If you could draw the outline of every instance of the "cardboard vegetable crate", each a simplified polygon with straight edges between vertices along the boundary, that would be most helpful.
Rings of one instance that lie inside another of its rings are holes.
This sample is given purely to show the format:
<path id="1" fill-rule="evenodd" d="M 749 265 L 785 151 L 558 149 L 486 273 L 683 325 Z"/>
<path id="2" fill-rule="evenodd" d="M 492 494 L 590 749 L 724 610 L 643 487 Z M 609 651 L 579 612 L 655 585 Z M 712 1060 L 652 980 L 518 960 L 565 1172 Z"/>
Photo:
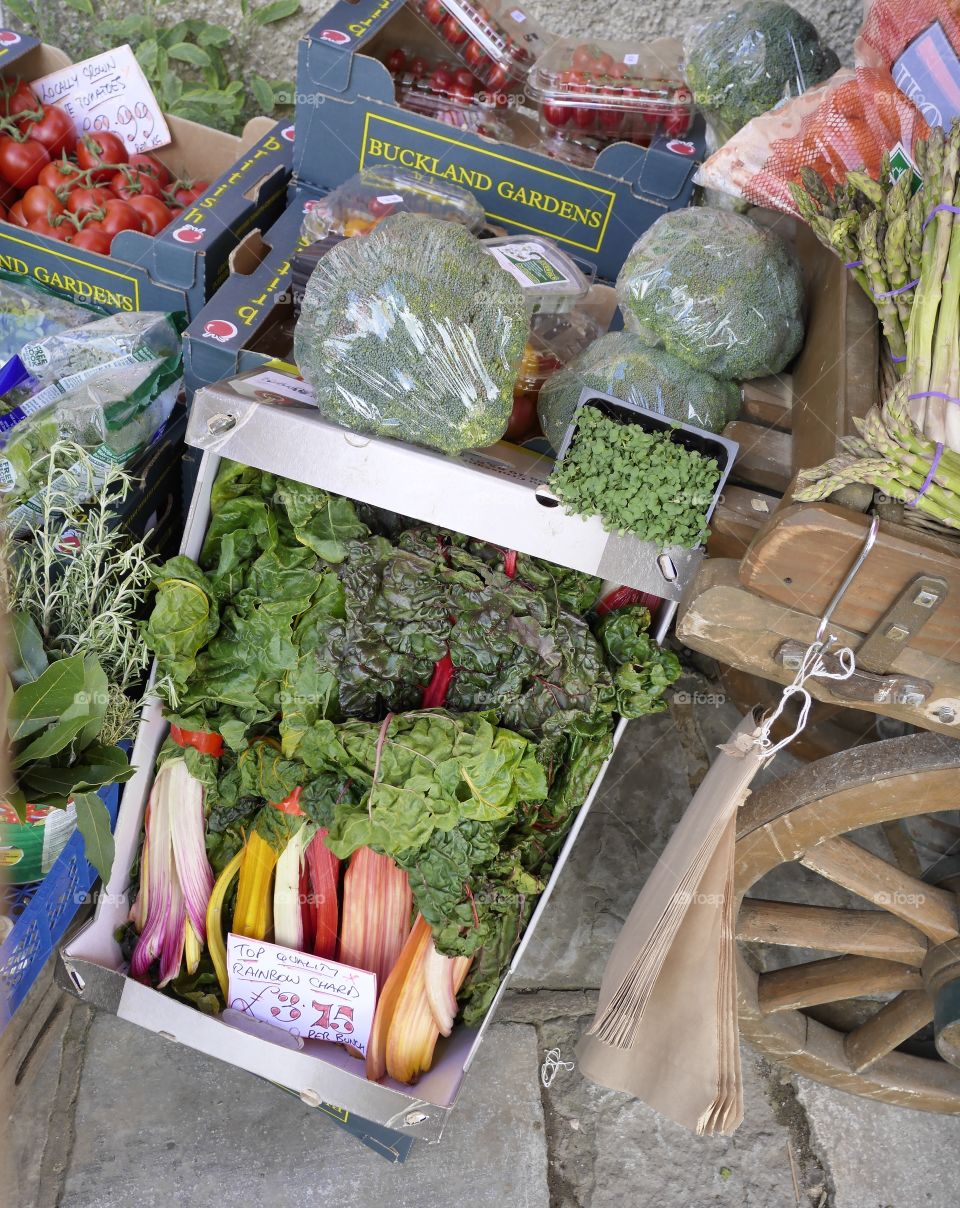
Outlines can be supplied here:
<path id="1" fill-rule="evenodd" d="M 0 1033 L 5 1028 L 59 943 L 79 909 L 86 901 L 98 875 L 84 855 L 84 840 L 79 831 L 75 831 L 41 882 L 34 885 L 5 888 L 4 913 L 14 919 L 13 928 L 0 946 Z M 106 805 L 112 825 L 116 822 L 120 800 L 120 785 L 109 785 L 100 790 L 99 795 Z"/>
<path id="2" fill-rule="evenodd" d="M 219 1058 L 290 1089 L 310 1106 L 331 1105 L 414 1138 L 437 1141 L 509 978 L 508 972 L 482 1025 L 474 1029 L 457 1023 L 450 1038 L 439 1042 L 432 1068 L 412 1087 L 388 1080 L 376 1084 L 365 1079 L 363 1064 L 337 1046 L 308 1041 L 303 1047 L 285 1031 L 248 1021 L 243 1030 L 130 979 L 114 933 L 127 917 L 130 871 L 138 851 L 145 808 L 152 783 L 155 758 L 168 730 L 157 701 L 146 708 L 131 760 L 137 771 L 124 790 L 115 836 L 116 857 L 110 880 L 93 920 L 62 950 L 58 980 L 82 999 L 173 1041 Z M 298 422 L 292 437 L 302 456 L 291 459 L 291 446 L 277 434 L 264 441 L 243 423 L 203 457 L 181 551 L 193 559 L 198 555 L 208 525 L 210 492 L 222 455 L 270 471 L 279 468 L 289 476 L 338 491 L 338 474 L 326 471 L 323 442 L 312 427 L 305 426 L 303 415 L 261 407 L 271 422 L 291 413 Z M 608 762 L 602 769 L 570 829 L 550 877 L 512 961 L 510 971 L 516 968 L 542 915 L 602 781 Z M 557 561 L 574 566 L 557 541 L 553 547 Z M 362 448 L 364 441 L 338 429 L 339 437 Z M 626 723 L 618 723 L 614 743 L 620 739 Z M 201 407 L 205 431 L 209 412 Z"/>
<path id="3" fill-rule="evenodd" d="M 723 433 L 741 443 L 741 453 L 713 520 L 708 558 L 699 570 L 678 614 L 677 635 L 685 644 L 734 668 L 731 690 L 744 704 L 771 700 L 764 681 L 787 684 L 795 677 L 798 653 L 812 641 L 822 613 L 862 547 L 871 519 L 864 513 L 873 489 L 850 486 L 835 502 L 795 503 L 790 494 L 797 471 L 823 463 L 838 452 L 838 437 L 854 432 L 853 418 L 862 416 L 880 399 L 880 342 L 876 309 L 837 257 L 825 250 L 806 227 L 782 216 L 769 215 L 780 233 L 792 239 L 806 276 L 809 313 L 805 346 L 786 375 L 744 384 L 745 410 Z M 951 735 L 960 728 L 960 539 L 916 528 L 900 505 L 885 506 L 874 547 L 832 617 L 831 630 L 855 651 L 858 672 L 848 681 L 811 680 L 807 685 L 817 701 L 804 741 L 808 755 L 819 756 L 869 735 L 874 713 Z"/>
<path id="4" fill-rule="evenodd" d="M 86 251 L 0 220 L 0 272 L 32 280 L 69 297 L 113 311 L 158 310 L 181 311 L 192 317 L 218 288 L 227 274 L 227 255 L 248 230 L 271 223 L 282 212 L 291 167 L 293 130 L 289 122 L 274 123 L 266 118 L 251 119 L 240 138 L 178 117 L 166 116 L 173 142 L 155 152 L 175 174 L 184 173 L 210 181 L 210 187 L 154 238 L 138 231 L 124 231 L 115 238 L 109 256 Z M 70 59 L 60 50 L 13 31 L 1 31 L 4 52 L 0 60 L 0 75 L 29 81 L 70 65 Z"/>

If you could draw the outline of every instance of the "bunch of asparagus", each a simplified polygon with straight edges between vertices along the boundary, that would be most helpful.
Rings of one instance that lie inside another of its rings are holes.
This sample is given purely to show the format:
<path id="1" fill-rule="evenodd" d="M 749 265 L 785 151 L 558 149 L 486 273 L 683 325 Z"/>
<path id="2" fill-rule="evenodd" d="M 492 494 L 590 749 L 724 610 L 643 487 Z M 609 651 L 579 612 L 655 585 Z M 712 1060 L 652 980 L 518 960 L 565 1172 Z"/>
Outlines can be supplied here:
<path id="1" fill-rule="evenodd" d="M 938 458 L 936 441 L 924 435 L 908 413 L 907 400 L 909 384 L 900 380 L 880 408 L 875 406 L 863 419 L 854 419 L 859 435 L 842 439 L 843 454 L 816 468 L 800 472 L 794 498 L 803 501 L 823 500 L 850 483 L 867 483 L 918 513 L 952 529 L 960 529 L 960 454 L 944 447 Z"/>

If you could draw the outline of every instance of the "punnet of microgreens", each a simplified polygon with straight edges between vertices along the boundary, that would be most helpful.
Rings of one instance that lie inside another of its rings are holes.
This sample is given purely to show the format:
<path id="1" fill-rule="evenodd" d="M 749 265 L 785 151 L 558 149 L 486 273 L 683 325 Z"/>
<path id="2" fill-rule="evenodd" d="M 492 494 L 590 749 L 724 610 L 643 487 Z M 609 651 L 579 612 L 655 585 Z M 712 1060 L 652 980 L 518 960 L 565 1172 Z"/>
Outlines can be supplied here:
<path id="1" fill-rule="evenodd" d="M 118 520 L 117 507 L 135 486 L 135 479 L 118 466 L 95 462 L 82 447 L 62 440 L 45 451 L 29 470 L 42 484 L 36 496 L 42 509 L 37 526 L 25 539 L 17 539 L 8 525 L 1 528 L 0 551 L 8 579 L 4 603 L 29 614 L 39 629 L 46 650 L 53 656 L 95 654 L 107 677 L 110 695 L 100 741 L 108 746 L 133 736 L 137 723 L 139 689 L 149 664 L 149 653 L 140 631 L 140 612 L 154 562 L 141 541 L 135 541 Z"/>

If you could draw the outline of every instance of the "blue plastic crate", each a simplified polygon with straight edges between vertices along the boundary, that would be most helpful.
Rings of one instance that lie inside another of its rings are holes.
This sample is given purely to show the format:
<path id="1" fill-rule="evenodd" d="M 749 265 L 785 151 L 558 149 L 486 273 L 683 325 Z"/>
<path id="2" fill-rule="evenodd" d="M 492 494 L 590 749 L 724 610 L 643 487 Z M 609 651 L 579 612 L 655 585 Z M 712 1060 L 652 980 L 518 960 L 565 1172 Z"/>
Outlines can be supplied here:
<path id="1" fill-rule="evenodd" d="M 10 913 L 16 919 L 13 929 L 0 948 L 0 1033 L 4 1029 L 54 951 L 80 906 L 96 881 L 97 873 L 84 856 L 84 839 L 76 830 L 43 880 L 36 885 L 10 888 Z M 119 808 L 121 785 L 109 785 L 98 792 L 110 813 L 111 829 L 115 826 Z"/>

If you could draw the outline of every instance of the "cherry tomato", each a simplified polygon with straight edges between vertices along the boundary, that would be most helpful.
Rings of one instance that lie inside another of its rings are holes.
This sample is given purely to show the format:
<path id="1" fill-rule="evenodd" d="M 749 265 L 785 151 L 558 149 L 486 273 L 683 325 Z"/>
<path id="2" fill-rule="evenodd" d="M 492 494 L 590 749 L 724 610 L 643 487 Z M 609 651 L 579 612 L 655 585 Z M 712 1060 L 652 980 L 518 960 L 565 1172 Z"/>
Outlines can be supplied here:
<path id="1" fill-rule="evenodd" d="M 111 240 L 97 224 L 91 223 L 71 236 L 68 241 L 74 247 L 105 255 L 110 251 Z"/>
<path id="2" fill-rule="evenodd" d="M 82 171 L 78 165 L 63 158 L 54 160 L 43 168 L 38 178 L 38 183 L 57 192 L 59 196 L 65 197 L 83 175 Z"/>
<path id="3" fill-rule="evenodd" d="M 488 57 L 483 47 L 477 42 L 471 41 L 464 51 L 463 54 L 466 61 L 472 67 L 482 76 L 483 72 L 492 62 Z"/>
<path id="4" fill-rule="evenodd" d="M 437 67 L 433 72 L 429 78 L 428 85 L 432 91 L 446 93 L 451 88 L 453 81 L 453 75 L 451 71 L 444 67 Z"/>
<path id="5" fill-rule="evenodd" d="M 115 199 L 113 194 L 107 189 L 102 187 L 88 187 L 84 186 L 73 189 L 67 198 L 66 207 L 69 212 L 82 216 L 104 208 L 109 201 Z"/>
<path id="6" fill-rule="evenodd" d="M 42 115 L 38 121 L 28 117 L 18 123 L 18 128 L 31 139 L 44 145 L 53 160 L 64 154 L 72 155 L 76 147 L 77 137 L 73 122 L 65 110 L 55 105 L 42 106 Z"/>
<path id="7" fill-rule="evenodd" d="M 9 184 L 24 190 L 37 183 L 40 172 L 50 161 L 49 153 L 43 145 L 28 139 L 20 143 L 11 136 L 5 135 L 0 138 L 0 175 Z"/>
<path id="8" fill-rule="evenodd" d="M 99 218 L 98 223 L 104 234 L 111 239 L 122 230 L 133 230 L 140 231 L 144 229 L 144 220 L 142 214 L 128 201 L 117 199 L 113 199 L 105 202 L 103 218 Z M 139 195 L 143 198 L 149 195 Z"/>
<path id="9" fill-rule="evenodd" d="M 61 222 L 57 224 L 51 224 L 46 218 L 40 217 L 28 222 L 26 227 L 30 230 L 58 241 L 66 241 L 74 228 L 65 222 Z"/>
<path id="10" fill-rule="evenodd" d="M 594 60 L 594 48 L 587 44 L 582 44 L 574 50 L 571 60 L 573 69 L 580 71 L 589 71 L 592 69 Z"/>
<path id="11" fill-rule="evenodd" d="M 24 194 L 21 200 L 22 210 L 28 222 L 41 218 L 49 219 L 62 213 L 64 209 L 63 204 L 54 191 L 45 186 L 38 184 L 28 189 Z"/>
<path id="12" fill-rule="evenodd" d="M 573 109 L 573 124 L 582 130 L 588 130 L 592 128 L 594 124 L 596 116 L 596 110 L 587 106 L 578 106 Z"/>
<path id="13" fill-rule="evenodd" d="M 8 220 L 16 225 L 26 228 L 27 224 L 27 220 L 23 212 L 21 201 L 17 201 L 10 206 L 8 214 Z"/>
<path id="14" fill-rule="evenodd" d="M 367 204 L 367 208 L 370 214 L 379 219 L 388 215 L 394 212 L 397 204 L 386 201 L 379 197 L 373 197 Z"/>
<path id="15" fill-rule="evenodd" d="M 441 0 L 427 0 L 421 11 L 424 17 L 430 22 L 435 25 L 440 25 L 446 21 L 448 14 Z"/>
<path id="16" fill-rule="evenodd" d="M 154 177 L 163 188 L 172 182 L 173 177 L 169 169 L 154 155 L 150 153 L 135 153 L 129 156 L 129 166 L 144 174 Z"/>
<path id="17" fill-rule="evenodd" d="M 131 197 L 141 195 L 161 197 L 161 185 L 152 175 L 128 168 L 124 168 L 117 172 L 110 180 L 106 186 L 119 198 L 127 200 Z"/>
<path id="18" fill-rule="evenodd" d="M 461 45 L 468 40 L 469 34 L 456 17 L 451 15 L 446 18 L 440 31 L 443 37 L 452 45 Z"/>
<path id="19" fill-rule="evenodd" d="M 109 132 L 99 132 L 95 135 L 87 135 L 80 139 L 77 145 L 77 161 L 81 168 L 91 172 L 91 178 L 96 184 L 107 180 L 113 176 L 118 165 L 126 163 L 128 158 L 126 149 L 118 136 Z"/>
<path id="20" fill-rule="evenodd" d="M 145 195 L 141 195 L 131 199 L 125 203 L 136 210 L 143 220 L 143 230 L 150 235 L 156 235 L 171 221 L 172 217 L 169 208 L 161 199 Z"/>
<path id="21" fill-rule="evenodd" d="M 582 91 L 587 82 L 587 76 L 583 71 L 577 70 L 568 70 L 560 74 L 559 81 L 561 87 L 567 91 Z"/>
<path id="22" fill-rule="evenodd" d="M 593 65 L 593 72 L 597 75 L 605 75 L 609 74 L 610 70 L 614 65 L 614 61 L 611 55 L 607 52 L 601 52 L 595 57 Z"/>
<path id="23" fill-rule="evenodd" d="M 548 102 L 543 104 L 542 109 L 542 114 L 546 122 L 550 125 L 556 127 L 561 127 L 567 124 L 572 116 L 572 109 L 568 106 L 550 103 Z"/>
<path id="24" fill-rule="evenodd" d="M 597 113 L 598 124 L 603 131 L 608 134 L 616 134 L 620 132 L 622 127 L 624 114 L 623 110 L 616 108 L 600 108 Z"/>
<path id="25" fill-rule="evenodd" d="M 454 70 L 454 81 L 459 84 L 472 89 L 476 88 L 476 82 L 473 75 L 468 69 L 462 67 Z"/>
<path id="26" fill-rule="evenodd" d="M 411 60 L 408 70 L 415 79 L 420 78 L 426 75 L 428 71 L 428 66 L 427 62 L 423 57 L 417 56 Z"/>
<path id="27" fill-rule="evenodd" d="M 506 84 L 509 77 L 506 68 L 498 64 L 494 64 L 486 73 L 484 77 L 484 81 L 487 87 L 492 90 L 499 90 Z"/>
<path id="28" fill-rule="evenodd" d="M 40 102 L 29 85 L 19 80 L 0 82 L 0 111 L 5 116 L 15 116 L 20 113 L 37 110 L 40 106 Z"/>
<path id="29" fill-rule="evenodd" d="M 448 95 L 455 100 L 468 105 L 474 100 L 474 90 L 473 85 L 464 85 L 456 81 L 454 81 L 449 90 Z"/>
<path id="30" fill-rule="evenodd" d="M 399 48 L 395 48 L 386 57 L 385 64 L 388 70 L 393 74 L 400 74 L 404 72 L 407 67 L 406 56 L 403 50 Z"/>
<path id="31" fill-rule="evenodd" d="M 609 78 L 615 80 L 624 80 L 627 76 L 627 69 L 624 64 L 614 62 L 606 73 Z"/>

